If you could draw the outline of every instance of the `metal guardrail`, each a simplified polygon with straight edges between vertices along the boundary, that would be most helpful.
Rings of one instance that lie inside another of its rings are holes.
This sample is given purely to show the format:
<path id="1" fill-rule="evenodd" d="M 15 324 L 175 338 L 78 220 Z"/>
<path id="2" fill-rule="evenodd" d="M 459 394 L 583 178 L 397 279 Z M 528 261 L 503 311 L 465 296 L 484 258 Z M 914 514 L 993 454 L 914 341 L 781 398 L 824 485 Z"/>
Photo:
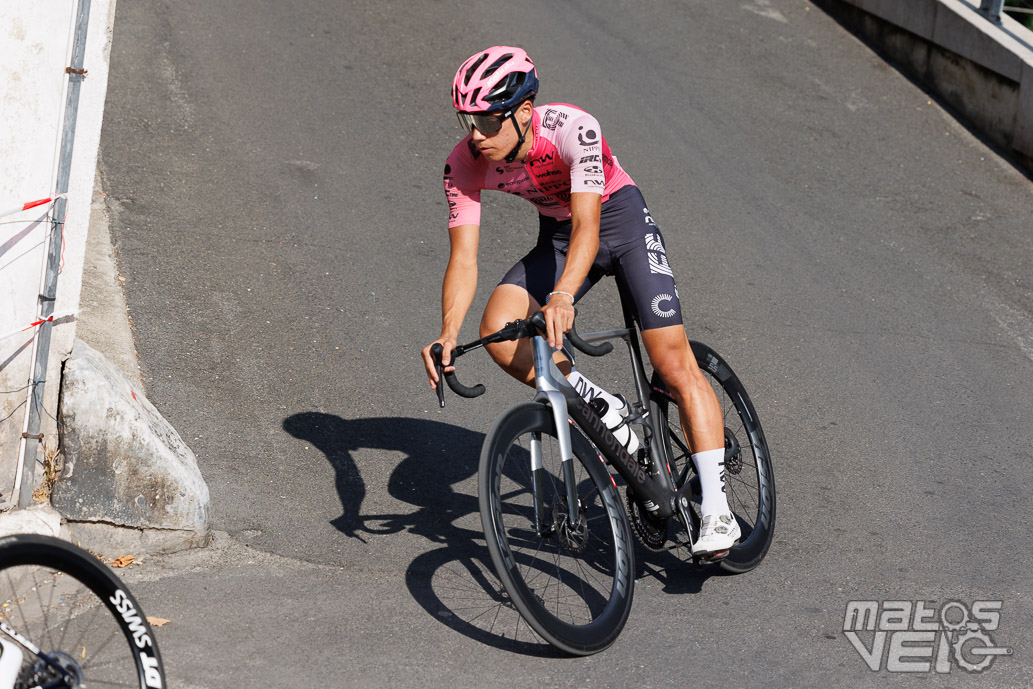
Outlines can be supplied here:
<path id="1" fill-rule="evenodd" d="M 991 21 L 997 24 L 1001 24 L 1001 16 L 1002 10 L 1010 13 L 1029 14 L 1033 14 L 1033 9 L 1022 8 L 1012 6 L 1004 7 L 1004 0 L 981 0 L 979 12 L 985 16 Z"/>
<path id="2" fill-rule="evenodd" d="M 981 4 L 979 12 L 985 16 L 991 21 L 995 23 L 1000 23 L 1000 17 L 1004 2 L 1004 0 L 981 0 Z"/>

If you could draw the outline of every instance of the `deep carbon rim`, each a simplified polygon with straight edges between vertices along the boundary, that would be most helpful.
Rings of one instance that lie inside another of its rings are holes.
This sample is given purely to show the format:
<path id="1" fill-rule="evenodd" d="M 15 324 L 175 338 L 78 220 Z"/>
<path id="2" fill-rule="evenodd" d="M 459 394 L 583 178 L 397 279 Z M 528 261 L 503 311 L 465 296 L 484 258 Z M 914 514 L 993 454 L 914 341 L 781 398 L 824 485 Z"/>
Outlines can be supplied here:
<path id="1" fill-rule="evenodd" d="M 160 688 L 165 686 L 164 668 L 153 632 L 136 600 L 121 581 L 91 554 L 56 538 L 36 535 L 15 535 L 0 539 L 0 635 L 17 643 L 23 654 L 22 669 L 14 689 L 36 685 L 43 679 L 55 682 L 56 678 L 82 676 L 81 686 L 100 686 Z M 67 681 L 56 686 L 70 686 Z"/>
<path id="2" fill-rule="evenodd" d="M 726 445 L 737 444 L 740 452 L 728 465 L 736 471 L 726 473 L 726 487 L 729 504 L 739 523 L 742 534 L 741 540 L 720 563 L 721 568 L 735 573 L 749 571 L 761 562 L 769 549 L 773 533 L 775 517 L 775 487 L 766 440 L 754 407 L 740 381 L 724 360 L 706 345 L 692 341 L 692 347 L 701 370 L 711 383 L 720 404 L 726 432 Z M 697 513 L 700 499 L 698 483 L 687 445 L 683 440 L 676 405 L 658 377 L 653 375 L 654 401 L 660 413 L 663 426 L 661 430 L 670 465 L 677 480 L 694 481 L 697 487 L 693 499 Z M 728 439 L 729 432 L 734 439 L 731 444 Z"/>
<path id="3" fill-rule="evenodd" d="M 535 631 L 556 647 L 573 654 L 584 655 L 597 652 L 612 644 L 625 624 L 631 605 L 633 577 L 633 558 L 630 534 L 614 485 L 598 456 L 577 430 L 572 428 L 580 515 L 577 527 L 587 526 L 587 535 L 573 538 L 563 533 L 565 505 L 554 510 L 561 501 L 565 503 L 559 457 L 555 442 L 551 412 L 542 405 L 532 404 L 519 407 L 506 414 L 488 436 L 482 456 L 480 480 L 482 519 L 493 563 L 511 600 Z M 535 533 L 532 482 L 528 441 L 532 433 L 541 434 L 543 449 L 545 512 L 549 517 L 544 539 Z"/>

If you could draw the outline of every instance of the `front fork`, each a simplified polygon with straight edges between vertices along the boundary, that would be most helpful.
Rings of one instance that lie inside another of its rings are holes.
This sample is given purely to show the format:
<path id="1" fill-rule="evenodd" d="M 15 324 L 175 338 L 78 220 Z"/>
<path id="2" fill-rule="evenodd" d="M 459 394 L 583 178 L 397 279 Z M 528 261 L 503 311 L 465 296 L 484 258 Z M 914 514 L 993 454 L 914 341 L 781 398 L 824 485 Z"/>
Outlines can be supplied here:
<path id="1" fill-rule="evenodd" d="M 562 386 L 567 384 L 565 378 L 555 365 L 551 348 L 542 336 L 534 336 L 532 342 L 537 393 L 535 400 L 547 403 L 553 416 L 559 448 L 564 486 L 566 495 L 569 524 L 577 524 L 579 520 L 579 504 L 576 491 L 572 446 L 568 421 L 567 401 L 562 392 Z M 532 436 L 531 450 L 532 480 L 533 487 L 536 530 L 540 536 L 548 535 L 543 531 L 551 528 L 551 513 L 544 504 L 542 480 L 543 471 L 540 436 Z"/>
<path id="2" fill-rule="evenodd" d="M 555 391 L 540 391 L 536 399 L 546 398 L 549 407 L 553 415 L 560 455 L 563 480 L 567 501 L 568 523 L 573 525 L 579 522 L 579 504 L 576 491 L 576 478 L 574 472 L 572 447 L 567 412 L 567 403 L 562 393 Z M 540 434 L 533 434 L 531 442 L 531 461 L 536 531 L 540 537 L 549 535 L 553 526 L 550 521 L 553 513 L 544 505 L 544 492 L 542 484 L 543 466 Z"/>

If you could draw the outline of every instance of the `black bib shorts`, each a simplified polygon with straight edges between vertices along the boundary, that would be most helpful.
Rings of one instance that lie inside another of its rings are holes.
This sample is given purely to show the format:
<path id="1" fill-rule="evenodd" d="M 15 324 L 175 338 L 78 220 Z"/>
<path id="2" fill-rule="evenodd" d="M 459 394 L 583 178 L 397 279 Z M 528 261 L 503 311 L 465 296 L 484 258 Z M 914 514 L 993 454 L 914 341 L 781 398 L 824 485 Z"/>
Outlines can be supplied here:
<path id="1" fill-rule="evenodd" d="M 651 217 L 639 188 L 629 185 L 618 190 L 602 205 L 600 223 L 600 240 L 599 251 L 586 279 L 574 296 L 575 304 L 605 275 L 613 275 L 616 280 L 626 319 L 633 318 L 642 330 L 649 330 L 683 323 L 679 297 L 660 231 Z M 559 220 L 540 215 L 540 231 L 536 246 L 510 269 L 499 283 L 517 285 L 526 289 L 539 304 L 544 305 L 548 294 L 553 290 L 563 271 L 572 228 L 572 220 Z"/>

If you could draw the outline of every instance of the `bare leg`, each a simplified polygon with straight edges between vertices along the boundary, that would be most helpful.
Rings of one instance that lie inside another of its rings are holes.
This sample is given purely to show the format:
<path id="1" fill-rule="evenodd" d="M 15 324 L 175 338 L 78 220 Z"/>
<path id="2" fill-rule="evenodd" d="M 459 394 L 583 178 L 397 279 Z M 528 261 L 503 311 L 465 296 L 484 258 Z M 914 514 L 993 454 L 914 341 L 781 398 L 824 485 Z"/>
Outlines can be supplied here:
<path id="1" fill-rule="evenodd" d="M 694 453 L 720 448 L 724 449 L 724 428 L 720 406 L 712 388 L 699 369 L 682 326 L 678 325 L 643 331 L 642 338 L 653 368 L 657 370 L 678 404 L 682 429 Z"/>
<path id="2" fill-rule="evenodd" d="M 485 309 L 480 325 L 480 337 L 499 331 L 506 323 L 531 316 L 541 308 L 537 301 L 523 288 L 512 284 L 504 284 L 496 287 Z M 486 348 L 493 360 L 510 375 L 530 386 L 534 386 L 533 356 L 530 342 L 527 338 L 520 340 L 490 344 Z M 570 364 L 562 354 L 557 353 L 554 358 L 560 371 L 565 375 L 570 374 Z"/>

